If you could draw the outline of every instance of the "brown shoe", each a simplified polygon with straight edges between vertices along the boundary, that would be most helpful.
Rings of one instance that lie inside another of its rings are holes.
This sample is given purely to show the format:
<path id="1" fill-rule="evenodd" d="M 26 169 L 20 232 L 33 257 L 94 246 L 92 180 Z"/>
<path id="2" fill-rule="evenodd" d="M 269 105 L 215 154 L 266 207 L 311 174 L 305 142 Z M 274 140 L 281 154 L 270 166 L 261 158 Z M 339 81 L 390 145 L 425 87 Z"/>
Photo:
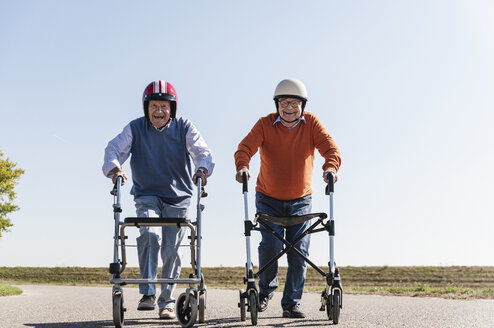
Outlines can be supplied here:
<path id="1" fill-rule="evenodd" d="M 176 317 L 175 312 L 174 314 L 174 309 L 170 308 L 164 308 L 159 310 L 159 315 L 160 319 L 175 319 Z"/>

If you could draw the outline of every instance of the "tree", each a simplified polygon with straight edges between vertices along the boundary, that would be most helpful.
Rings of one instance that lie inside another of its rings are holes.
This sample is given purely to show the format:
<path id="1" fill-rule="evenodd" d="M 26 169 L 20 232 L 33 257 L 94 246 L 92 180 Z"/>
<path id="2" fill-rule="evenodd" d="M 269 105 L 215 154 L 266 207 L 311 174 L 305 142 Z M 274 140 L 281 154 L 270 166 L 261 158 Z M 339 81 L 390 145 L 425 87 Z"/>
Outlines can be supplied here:
<path id="1" fill-rule="evenodd" d="M 10 220 L 7 216 L 11 212 L 19 210 L 19 207 L 13 203 L 16 195 L 14 188 L 24 171 L 23 169 L 15 168 L 17 164 L 11 161 L 7 158 L 3 159 L 4 154 L 0 151 L 0 239 L 2 236 L 2 232 L 6 232 L 10 231 L 9 228 L 13 226 Z"/>

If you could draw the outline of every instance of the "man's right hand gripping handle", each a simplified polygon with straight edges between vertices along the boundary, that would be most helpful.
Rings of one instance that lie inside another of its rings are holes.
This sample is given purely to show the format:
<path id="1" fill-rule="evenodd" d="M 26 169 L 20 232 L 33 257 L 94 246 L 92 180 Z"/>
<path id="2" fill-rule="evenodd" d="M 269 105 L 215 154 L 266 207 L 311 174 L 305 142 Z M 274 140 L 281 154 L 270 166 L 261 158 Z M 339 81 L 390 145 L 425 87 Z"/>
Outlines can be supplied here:
<path id="1" fill-rule="evenodd" d="M 119 182 L 123 185 L 123 176 L 119 175 L 116 180 L 114 184 L 114 186 L 110 193 L 111 195 L 116 196 L 117 196 L 117 186 Z"/>
<path id="2" fill-rule="evenodd" d="M 121 185 L 123 186 L 127 180 L 127 177 L 125 173 L 121 168 L 117 167 L 115 167 L 110 171 L 112 174 L 112 181 L 115 185 L 117 183 L 117 179 L 120 175 L 122 177 L 122 181 Z"/>

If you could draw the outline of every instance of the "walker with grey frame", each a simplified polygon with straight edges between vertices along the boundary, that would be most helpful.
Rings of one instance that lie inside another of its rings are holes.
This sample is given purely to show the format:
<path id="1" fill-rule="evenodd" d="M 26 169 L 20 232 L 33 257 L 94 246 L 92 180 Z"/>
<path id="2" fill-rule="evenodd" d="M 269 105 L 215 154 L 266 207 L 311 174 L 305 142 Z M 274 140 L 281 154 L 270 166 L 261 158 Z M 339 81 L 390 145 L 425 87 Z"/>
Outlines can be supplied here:
<path id="1" fill-rule="evenodd" d="M 208 196 L 204 191 L 201 178 L 197 178 L 197 217 L 195 223 L 185 218 L 162 218 L 130 217 L 120 220 L 121 207 L 120 198 L 120 193 L 122 177 L 120 175 L 111 193 L 114 197 L 113 209 L 115 222 L 113 263 L 110 263 L 109 270 L 112 275 L 110 283 L 114 284 L 112 291 L 113 315 L 113 320 L 115 327 L 120 328 L 124 326 L 124 315 L 125 311 L 122 286 L 129 284 L 188 284 L 189 288 L 177 298 L 175 309 L 177 318 L 183 327 L 192 327 L 198 318 L 200 323 L 204 323 L 204 316 L 206 305 L 206 288 L 201 270 L 201 213 L 205 208 L 200 202 L 202 197 Z M 121 277 L 126 265 L 126 260 L 125 227 L 168 227 L 188 227 L 190 231 L 190 243 L 192 274 L 188 278 L 176 279 L 165 278 L 157 279 L 125 279 Z M 119 246 L 121 251 L 121 260 L 119 256 Z"/>
<path id="2" fill-rule="evenodd" d="M 246 251 L 247 255 L 246 272 L 244 279 L 246 286 L 246 291 L 239 290 L 240 300 L 238 304 L 242 321 L 246 321 L 246 312 L 250 312 L 251 321 L 252 325 L 257 325 L 258 320 L 259 298 L 258 292 L 255 280 L 269 267 L 275 263 L 278 259 L 289 251 L 293 251 L 325 278 L 326 285 L 321 295 L 321 302 L 320 311 L 326 311 L 327 317 L 334 324 L 338 324 L 342 303 L 343 291 L 340 278 L 339 269 L 335 266 L 334 255 L 334 240 L 335 228 L 333 214 L 333 198 L 334 186 L 333 175 L 329 173 L 327 175 L 329 182 L 326 188 L 326 195 L 329 195 L 329 208 L 330 212 L 329 219 L 326 213 L 313 213 L 299 216 L 281 217 L 273 216 L 261 213 L 256 213 L 254 220 L 250 220 L 248 214 L 248 202 L 247 197 L 248 189 L 247 176 L 244 172 L 242 176 L 243 184 L 244 206 L 245 210 L 244 231 L 246 238 Z M 251 230 L 266 232 L 270 233 L 284 244 L 284 247 L 280 253 L 274 257 L 255 274 L 251 259 L 250 240 Z M 330 260 L 328 264 L 329 268 L 329 272 L 325 272 L 317 266 L 298 250 L 294 248 L 297 243 L 308 234 L 317 233 L 318 232 L 327 231 L 329 236 L 329 248 Z M 317 218 L 316 222 L 314 223 L 291 243 L 274 231 L 266 222 L 270 222 L 285 227 L 301 223 L 315 218 Z"/>

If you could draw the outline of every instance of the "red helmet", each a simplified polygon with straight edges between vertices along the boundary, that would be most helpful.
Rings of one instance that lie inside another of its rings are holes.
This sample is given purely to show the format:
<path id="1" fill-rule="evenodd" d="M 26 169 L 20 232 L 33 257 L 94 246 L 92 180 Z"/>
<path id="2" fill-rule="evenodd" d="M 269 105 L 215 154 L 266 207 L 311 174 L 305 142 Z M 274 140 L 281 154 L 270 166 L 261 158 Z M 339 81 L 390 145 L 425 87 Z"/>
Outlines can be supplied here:
<path id="1" fill-rule="evenodd" d="M 163 100 L 170 101 L 170 105 L 171 109 L 170 118 L 175 118 L 176 114 L 177 104 L 177 94 L 175 88 L 170 83 L 163 80 L 158 80 L 150 83 L 145 89 L 143 95 L 143 107 L 145 116 L 148 118 L 148 105 L 150 100 Z"/>

